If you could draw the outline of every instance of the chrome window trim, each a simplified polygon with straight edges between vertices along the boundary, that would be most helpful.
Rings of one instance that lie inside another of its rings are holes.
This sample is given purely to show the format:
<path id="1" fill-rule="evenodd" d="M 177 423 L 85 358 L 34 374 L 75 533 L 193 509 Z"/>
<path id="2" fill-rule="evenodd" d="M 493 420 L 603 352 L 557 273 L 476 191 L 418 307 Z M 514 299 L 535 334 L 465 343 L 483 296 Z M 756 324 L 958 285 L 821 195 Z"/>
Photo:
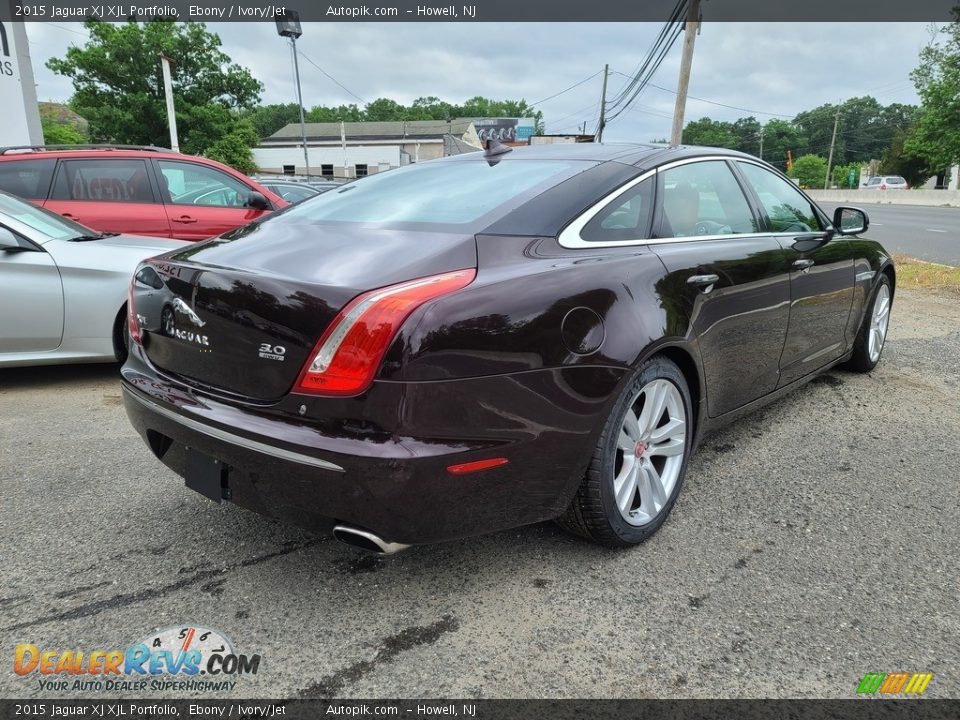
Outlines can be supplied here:
<path id="1" fill-rule="evenodd" d="M 304 454 L 276 447 L 234 434 L 192 419 L 168 409 L 136 393 L 124 385 L 121 389 L 142 405 L 159 414 L 190 429 L 210 437 L 245 449 L 274 457 L 279 459 L 328 470 L 339 472 L 344 472 L 344 468 L 328 461 Z"/>
<path id="2" fill-rule="evenodd" d="M 654 176 L 660 171 L 687 164 L 710 161 L 741 162 L 755 165 L 770 172 L 771 168 L 761 161 L 750 158 L 725 155 L 706 155 L 690 158 L 685 158 L 669 162 L 649 170 L 608 194 L 578 216 L 562 230 L 558 237 L 558 241 L 561 246 L 568 249 L 607 248 L 671 244 L 691 242 L 764 237 L 795 237 L 799 235 L 823 233 L 830 230 L 814 230 L 799 232 L 778 233 L 766 232 L 692 236 L 684 237 L 655 238 L 615 241 L 589 241 L 582 238 L 581 233 L 584 227 L 599 213 L 611 203 L 640 183 Z M 813 206 L 819 207 L 798 188 L 797 189 Z M 774 175 L 781 176 L 775 170 Z"/>

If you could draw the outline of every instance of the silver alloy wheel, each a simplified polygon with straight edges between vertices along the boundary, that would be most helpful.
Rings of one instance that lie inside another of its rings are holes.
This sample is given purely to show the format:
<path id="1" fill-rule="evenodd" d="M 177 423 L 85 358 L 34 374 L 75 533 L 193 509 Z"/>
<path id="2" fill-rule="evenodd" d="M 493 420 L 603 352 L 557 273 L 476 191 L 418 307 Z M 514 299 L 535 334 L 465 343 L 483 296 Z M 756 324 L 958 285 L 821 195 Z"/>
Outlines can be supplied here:
<path id="1" fill-rule="evenodd" d="M 881 284 L 874 301 L 870 323 L 868 342 L 868 353 L 871 363 L 875 363 L 879 358 L 888 328 L 890 307 L 890 291 L 888 285 Z"/>
<path id="2" fill-rule="evenodd" d="M 617 444 L 613 486 L 615 502 L 624 520 L 633 526 L 643 526 L 653 521 L 665 507 L 675 488 L 683 464 L 686 445 L 686 412 L 681 394 L 676 385 L 665 379 L 656 379 L 642 387 L 631 400 L 622 422 Z"/>

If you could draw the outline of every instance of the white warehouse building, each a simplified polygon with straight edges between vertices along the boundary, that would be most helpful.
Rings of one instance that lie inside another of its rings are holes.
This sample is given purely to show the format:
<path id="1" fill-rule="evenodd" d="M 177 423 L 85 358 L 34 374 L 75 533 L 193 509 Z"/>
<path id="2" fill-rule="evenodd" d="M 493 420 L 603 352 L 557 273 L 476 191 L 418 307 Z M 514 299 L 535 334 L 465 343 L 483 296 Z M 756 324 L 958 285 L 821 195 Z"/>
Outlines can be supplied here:
<path id="1" fill-rule="evenodd" d="M 481 150 L 481 141 L 473 120 L 461 118 L 449 122 L 439 121 L 352 122 L 342 123 L 307 123 L 305 127 L 310 170 L 310 175 L 334 178 L 355 178 L 447 155 Z M 303 176 L 306 172 L 300 124 L 294 122 L 264 140 L 253 151 L 254 160 L 260 172 Z"/>

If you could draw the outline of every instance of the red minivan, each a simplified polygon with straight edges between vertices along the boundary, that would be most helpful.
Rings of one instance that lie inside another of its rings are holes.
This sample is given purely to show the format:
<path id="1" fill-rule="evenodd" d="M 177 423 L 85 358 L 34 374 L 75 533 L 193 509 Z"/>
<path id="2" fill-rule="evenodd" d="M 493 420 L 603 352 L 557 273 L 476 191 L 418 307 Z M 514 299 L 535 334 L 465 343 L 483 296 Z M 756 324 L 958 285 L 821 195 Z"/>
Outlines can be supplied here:
<path id="1" fill-rule="evenodd" d="M 230 167 L 205 158 L 185 155 L 161 148 L 134 146 L 79 146 L 0 147 L 0 188 L 97 230 L 191 240 L 201 240 L 216 236 L 288 205 L 281 197 Z"/>

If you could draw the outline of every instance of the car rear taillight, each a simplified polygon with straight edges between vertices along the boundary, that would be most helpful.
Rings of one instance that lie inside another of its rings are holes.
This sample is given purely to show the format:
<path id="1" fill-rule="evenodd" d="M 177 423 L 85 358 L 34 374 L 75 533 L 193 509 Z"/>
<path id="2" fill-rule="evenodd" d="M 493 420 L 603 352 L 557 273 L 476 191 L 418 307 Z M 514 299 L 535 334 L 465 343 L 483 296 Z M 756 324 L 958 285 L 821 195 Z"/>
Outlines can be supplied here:
<path id="1" fill-rule="evenodd" d="M 883 182 L 880 186 L 881 191 L 882 190 L 886 190 L 887 189 L 887 185 L 884 183 Z"/>
<path id="2" fill-rule="evenodd" d="M 137 318 L 134 303 L 134 287 L 135 279 L 132 278 L 128 288 L 127 317 L 128 334 L 131 341 L 142 346 L 142 335 Z"/>
<path id="3" fill-rule="evenodd" d="M 368 292 L 356 297 L 343 308 L 319 340 L 291 392 L 335 396 L 347 396 L 360 394 L 370 386 L 386 351 L 404 322 L 415 309 L 433 299 L 458 291 L 471 283 L 476 275 L 475 269 L 464 269 L 410 281 Z"/>

